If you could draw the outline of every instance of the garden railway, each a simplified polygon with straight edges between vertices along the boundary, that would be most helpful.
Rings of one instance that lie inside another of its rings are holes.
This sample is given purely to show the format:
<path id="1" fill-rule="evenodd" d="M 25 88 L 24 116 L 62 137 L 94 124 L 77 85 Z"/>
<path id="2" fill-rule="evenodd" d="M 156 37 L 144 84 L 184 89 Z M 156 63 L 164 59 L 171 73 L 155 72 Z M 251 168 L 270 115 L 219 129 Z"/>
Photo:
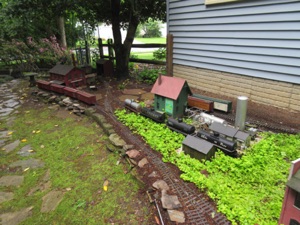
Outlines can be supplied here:
<path id="1" fill-rule="evenodd" d="M 122 93 L 122 91 L 117 89 L 110 83 L 104 80 L 100 88 L 98 88 L 105 97 L 96 103 L 94 107 L 96 111 L 104 115 L 107 119 L 114 127 L 118 134 L 129 144 L 133 144 L 137 149 L 141 149 L 143 153 L 147 158 L 151 166 L 152 171 L 156 171 L 169 186 L 173 194 L 177 195 L 184 211 L 186 220 L 185 224 L 197 224 L 214 225 L 231 224 L 223 214 L 218 213 L 214 202 L 209 199 L 206 194 L 199 191 L 193 184 L 186 182 L 179 178 L 180 171 L 172 165 L 162 161 L 160 154 L 154 151 L 137 135 L 131 133 L 130 130 L 118 121 L 114 114 L 115 109 L 119 107 L 125 107 L 118 99 L 118 93 Z M 234 115 L 215 112 L 214 114 L 219 117 L 225 119 L 229 122 L 234 122 Z M 151 186 L 148 176 L 144 176 L 148 171 L 142 171 L 141 178 L 145 183 L 146 185 Z M 175 224 L 170 221 L 166 211 L 162 209 L 162 217 L 164 218 L 165 224 Z M 273 130 L 287 131 L 289 133 L 294 130 L 290 130 L 283 128 L 278 128 L 278 125 L 270 125 Z M 259 129 L 263 129 L 266 130 L 266 124 L 258 121 L 254 121 Z M 158 206 L 161 208 L 161 202 L 157 199 Z"/>

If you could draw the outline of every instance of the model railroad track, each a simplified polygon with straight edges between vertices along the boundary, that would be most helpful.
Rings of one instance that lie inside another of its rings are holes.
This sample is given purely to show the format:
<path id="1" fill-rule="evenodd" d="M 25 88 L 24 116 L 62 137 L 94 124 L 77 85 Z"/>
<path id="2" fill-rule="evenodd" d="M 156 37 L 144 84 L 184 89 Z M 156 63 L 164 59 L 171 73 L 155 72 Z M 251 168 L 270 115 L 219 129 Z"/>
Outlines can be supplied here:
<path id="1" fill-rule="evenodd" d="M 300 131 L 295 129 L 290 129 L 292 128 L 281 125 L 276 125 L 265 122 L 255 120 L 251 118 L 247 118 L 247 123 L 248 121 L 249 125 L 254 127 L 262 131 L 271 131 L 277 133 L 281 133 L 296 134 Z M 220 112 L 214 111 L 214 116 L 224 119 L 227 121 L 230 121 L 233 125 L 235 121 L 235 116 L 231 114 L 225 114 Z"/>
<path id="2" fill-rule="evenodd" d="M 177 178 L 173 173 L 171 169 L 168 164 L 164 163 L 153 150 L 149 147 L 141 140 L 132 134 L 129 129 L 118 121 L 114 114 L 111 104 L 108 99 L 113 99 L 110 93 L 109 88 L 107 88 L 107 97 L 104 101 L 104 108 L 96 105 L 97 111 L 103 114 L 113 120 L 118 131 L 122 133 L 122 135 L 127 142 L 133 144 L 137 147 L 143 150 L 147 156 L 148 160 L 163 177 L 163 179 L 169 186 L 172 192 L 177 195 L 182 206 L 186 210 L 184 210 L 186 222 L 185 224 L 206 225 L 229 225 L 231 224 L 223 214 L 216 212 L 215 208 L 213 204 L 207 200 L 205 194 L 191 188 L 187 183 L 182 180 Z"/>

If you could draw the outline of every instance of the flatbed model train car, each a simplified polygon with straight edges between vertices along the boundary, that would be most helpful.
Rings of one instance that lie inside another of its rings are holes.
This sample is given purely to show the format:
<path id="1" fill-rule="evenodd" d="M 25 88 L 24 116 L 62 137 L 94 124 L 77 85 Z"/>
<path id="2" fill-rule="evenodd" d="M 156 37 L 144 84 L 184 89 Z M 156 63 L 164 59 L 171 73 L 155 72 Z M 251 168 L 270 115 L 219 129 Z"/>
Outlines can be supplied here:
<path id="1" fill-rule="evenodd" d="M 231 101 L 219 99 L 206 96 L 198 94 L 193 94 L 192 97 L 208 101 L 212 101 L 213 103 L 213 109 L 216 110 L 221 111 L 227 113 L 231 112 L 232 108 L 232 103 Z"/>
<path id="2" fill-rule="evenodd" d="M 96 96 L 92 94 L 72 88 L 57 84 L 42 80 L 37 80 L 36 83 L 38 87 L 39 88 L 44 90 L 51 91 L 56 93 L 65 95 L 73 98 L 85 103 L 89 105 L 93 105 L 96 104 Z"/>

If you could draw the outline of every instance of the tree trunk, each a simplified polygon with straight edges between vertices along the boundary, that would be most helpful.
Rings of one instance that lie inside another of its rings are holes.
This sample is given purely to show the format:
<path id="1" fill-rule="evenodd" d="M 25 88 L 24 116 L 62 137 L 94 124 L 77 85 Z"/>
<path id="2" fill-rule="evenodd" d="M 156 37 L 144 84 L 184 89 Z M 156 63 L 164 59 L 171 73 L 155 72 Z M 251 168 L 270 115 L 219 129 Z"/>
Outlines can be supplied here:
<path id="1" fill-rule="evenodd" d="M 57 19 L 59 31 L 60 33 L 60 41 L 61 47 L 66 48 L 67 48 L 66 36 L 65 29 L 65 25 L 64 18 L 63 16 L 59 16 Z"/>
<path id="2" fill-rule="evenodd" d="M 129 25 L 124 43 L 122 43 L 122 38 L 120 28 L 120 6 L 121 8 L 120 0 L 111 0 L 112 25 L 113 34 L 114 38 L 114 46 L 116 61 L 116 74 L 118 79 L 124 79 L 129 76 L 129 66 L 128 68 L 130 54 L 132 45 L 137 27 L 138 25 L 138 19 L 133 15 L 133 11 L 131 14 Z"/>

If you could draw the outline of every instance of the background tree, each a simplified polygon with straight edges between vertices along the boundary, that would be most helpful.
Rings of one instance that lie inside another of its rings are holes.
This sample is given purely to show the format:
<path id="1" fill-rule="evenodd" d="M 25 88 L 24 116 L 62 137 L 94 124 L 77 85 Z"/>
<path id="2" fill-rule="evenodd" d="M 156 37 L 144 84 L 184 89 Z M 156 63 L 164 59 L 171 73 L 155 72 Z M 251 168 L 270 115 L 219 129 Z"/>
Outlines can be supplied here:
<path id="1" fill-rule="evenodd" d="M 162 35 L 161 30 L 160 32 L 161 27 L 161 23 L 160 21 L 154 20 L 151 18 L 149 18 L 146 22 L 139 25 L 138 27 L 138 31 L 136 35 L 137 36 L 150 38 L 148 37 L 161 37 Z"/>
<path id="2" fill-rule="evenodd" d="M 132 45 L 138 25 L 145 22 L 150 18 L 154 20 L 160 20 L 165 21 L 166 11 L 166 5 L 165 1 L 159 0 L 92 0 L 88 2 L 84 0 L 77 0 L 78 13 L 81 19 L 94 26 L 99 22 L 104 22 L 112 25 L 112 28 L 114 40 L 114 47 L 116 59 L 116 73 L 118 78 L 126 78 L 129 74 L 128 63 Z M 121 34 L 121 29 L 127 29 L 127 33 L 125 39 Z"/>

